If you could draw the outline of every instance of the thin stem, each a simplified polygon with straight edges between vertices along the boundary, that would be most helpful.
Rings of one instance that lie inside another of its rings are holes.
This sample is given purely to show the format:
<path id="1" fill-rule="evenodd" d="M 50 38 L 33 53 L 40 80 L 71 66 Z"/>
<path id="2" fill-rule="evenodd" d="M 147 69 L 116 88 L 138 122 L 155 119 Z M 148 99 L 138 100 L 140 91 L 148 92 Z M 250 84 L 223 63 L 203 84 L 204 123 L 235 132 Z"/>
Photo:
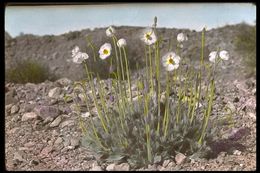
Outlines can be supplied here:
<path id="1" fill-rule="evenodd" d="M 151 88 L 152 94 L 154 90 L 153 89 L 153 70 L 152 66 L 153 68 L 152 63 L 152 58 L 151 51 L 151 47 L 149 44 L 149 59 L 150 73 L 150 78 Z"/>
<path id="2" fill-rule="evenodd" d="M 130 76 L 129 69 L 128 61 L 125 48 L 123 46 L 123 51 L 124 55 L 126 68 L 127 76 L 129 90 L 130 94 L 131 102 L 133 102 L 132 94 L 131 85 L 131 80 Z"/>

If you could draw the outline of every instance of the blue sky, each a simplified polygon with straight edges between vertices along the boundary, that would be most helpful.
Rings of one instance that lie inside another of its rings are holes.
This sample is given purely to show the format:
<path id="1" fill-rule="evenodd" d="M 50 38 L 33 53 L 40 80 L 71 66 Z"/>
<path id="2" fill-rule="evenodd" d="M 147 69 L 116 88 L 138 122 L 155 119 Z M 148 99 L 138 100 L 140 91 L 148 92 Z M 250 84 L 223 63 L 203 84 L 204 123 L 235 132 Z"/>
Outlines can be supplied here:
<path id="1" fill-rule="evenodd" d="M 80 5 L 46 6 L 7 6 L 5 10 L 5 30 L 9 32 L 10 35 L 14 37 L 18 35 L 22 32 L 40 35 L 52 34 L 57 35 L 67 32 L 80 30 L 88 28 L 106 27 L 110 25 L 121 26 L 150 26 L 153 22 L 154 15 L 158 17 L 158 27 L 177 28 L 184 28 L 200 30 L 205 26 L 209 29 L 219 27 L 228 24 L 236 24 L 241 22 L 245 22 L 252 25 L 255 24 L 256 18 L 256 6 L 250 3 L 169 3 L 147 3 L 135 4 L 116 4 L 94 5 Z"/>

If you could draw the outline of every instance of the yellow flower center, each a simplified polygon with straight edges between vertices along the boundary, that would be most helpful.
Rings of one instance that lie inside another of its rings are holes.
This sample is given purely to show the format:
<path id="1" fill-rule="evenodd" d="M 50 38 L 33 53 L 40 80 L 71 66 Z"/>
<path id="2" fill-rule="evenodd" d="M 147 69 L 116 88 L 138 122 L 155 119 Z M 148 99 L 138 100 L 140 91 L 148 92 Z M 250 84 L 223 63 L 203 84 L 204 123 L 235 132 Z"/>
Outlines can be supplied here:
<path id="1" fill-rule="evenodd" d="M 171 57 L 170 55 L 170 57 L 167 61 L 167 64 L 171 64 L 174 65 L 175 63 L 173 59 Z"/>
<path id="2" fill-rule="evenodd" d="M 151 32 L 147 33 L 146 34 L 145 36 L 147 40 L 152 40 L 151 33 Z"/>
<path id="3" fill-rule="evenodd" d="M 104 49 L 103 52 L 106 56 L 109 52 L 107 49 Z"/>

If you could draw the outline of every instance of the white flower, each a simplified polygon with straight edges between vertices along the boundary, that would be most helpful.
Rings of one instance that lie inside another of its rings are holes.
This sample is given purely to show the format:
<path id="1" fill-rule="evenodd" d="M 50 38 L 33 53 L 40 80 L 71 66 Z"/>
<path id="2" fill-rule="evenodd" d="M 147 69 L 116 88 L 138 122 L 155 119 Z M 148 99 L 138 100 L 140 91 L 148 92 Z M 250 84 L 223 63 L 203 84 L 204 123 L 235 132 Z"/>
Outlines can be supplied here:
<path id="1" fill-rule="evenodd" d="M 221 58 L 223 60 L 228 60 L 229 59 L 229 55 L 227 51 L 226 50 L 221 50 L 223 51 L 220 51 L 218 55 L 217 51 L 212 51 L 209 55 L 209 61 L 213 62 L 214 64 L 216 61 L 217 57 Z"/>
<path id="2" fill-rule="evenodd" d="M 85 60 L 89 58 L 88 54 L 86 53 L 81 52 L 80 53 L 79 48 L 80 47 L 76 46 L 75 47 L 72 51 L 72 59 L 73 57 L 72 61 L 75 63 L 80 64 Z"/>
<path id="3" fill-rule="evenodd" d="M 163 56 L 162 59 L 162 63 L 164 67 L 165 67 L 167 71 L 171 71 L 178 68 L 179 67 L 180 57 L 173 52 L 169 52 Z"/>
<path id="4" fill-rule="evenodd" d="M 74 46 L 76 47 L 72 50 L 72 56 L 75 56 L 79 51 L 79 47 L 78 46 Z"/>
<path id="5" fill-rule="evenodd" d="M 177 36 L 177 41 L 179 42 L 183 42 L 188 40 L 188 38 L 185 34 L 181 33 L 180 32 Z"/>
<path id="6" fill-rule="evenodd" d="M 122 38 L 117 41 L 117 46 L 121 48 L 121 47 L 125 47 L 126 45 L 126 40 Z"/>
<path id="7" fill-rule="evenodd" d="M 108 37 L 112 37 L 115 33 L 115 30 L 112 26 L 108 26 L 110 27 L 106 30 L 106 34 Z"/>
<path id="8" fill-rule="evenodd" d="M 214 63 L 215 63 L 217 56 L 217 51 L 212 51 L 209 55 L 209 61 L 210 61 Z"/>
<path id="9" fill-rule="evenodd" d="M 227 51 L 225 50 L 221 50 L 223 51 L 220 51 L 219 55 L 222 60 L 228 60 L 229 59 L 229 55 Z"/>
<path id="10" fill-rule="evenodd" d="M 144 30 L 141 36 L 141 40 L 143 41 L 148 45 L 150 45 L 156 42 L 157 38 L 153 30 L 154 29 L 148 28 Z"/>
<path id="11" fill-rule="evenodd" d="M 99 55 L 101 59 L 105 59 L 110 56 L 112 47 L 110 43 L 106 43 L 104 44 L 100 47 L 99 54 Z"/>

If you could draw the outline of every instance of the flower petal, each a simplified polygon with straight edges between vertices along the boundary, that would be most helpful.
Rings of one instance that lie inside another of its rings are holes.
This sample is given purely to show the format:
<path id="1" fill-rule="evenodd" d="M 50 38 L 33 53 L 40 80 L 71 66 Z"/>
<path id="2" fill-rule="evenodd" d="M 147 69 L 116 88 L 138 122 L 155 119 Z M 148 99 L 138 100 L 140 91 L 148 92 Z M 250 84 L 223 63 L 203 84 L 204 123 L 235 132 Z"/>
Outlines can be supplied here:
<path id="1" fill-rule="evenodd" d="M 217 56 L 217 51 L 212 51 L 211 53 L 210 51 L 209 57 L 209 61 L 213 62 L 214 63 L 215 63 Z"/>
<path id="2" fill-rule="evenodd" d="M 221 59 L 226 60 L 230 59 L 229 58 L 229 55 L 227 51 L 225 50 L 221 51 L 220 51 L 219 55 Z"/>

